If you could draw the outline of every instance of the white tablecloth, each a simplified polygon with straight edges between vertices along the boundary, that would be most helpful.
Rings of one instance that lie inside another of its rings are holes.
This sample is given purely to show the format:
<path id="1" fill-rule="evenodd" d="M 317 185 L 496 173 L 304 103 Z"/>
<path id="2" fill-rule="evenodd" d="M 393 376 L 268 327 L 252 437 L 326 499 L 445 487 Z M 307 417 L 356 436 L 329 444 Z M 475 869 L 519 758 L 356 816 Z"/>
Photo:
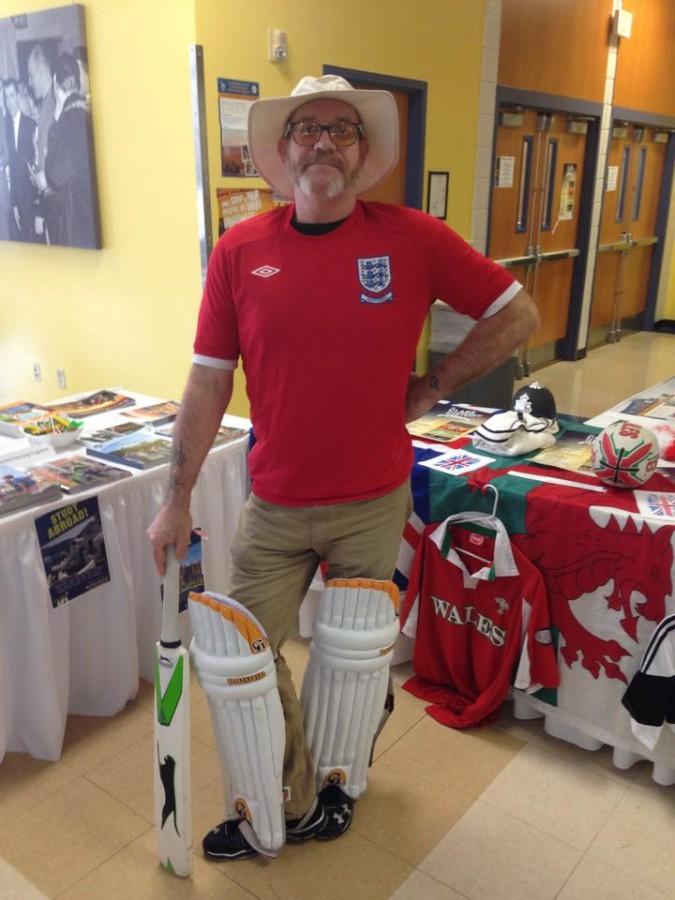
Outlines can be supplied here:
<path id="1" fill-rule="evenodd" d="M 52 761 L 60 757 L 67 714 L 114 715 L 137 693 L 139 676 L 152 681 L 154 645 L 160 628 L 159 578 L 155 570 L 146 531 L 161 504 L 167 480 L 167 465 L 139 473 L 100 490 L 76 495 L 75 499 L 98 495 L 111 580 L 53 610 L 33 519 L 68 502 L 67 497 L 49 506 L 36 507 L 0 519 L 0 762 L 6 751 L 20 751 Z M 192 509 L 194 525 L 201 527 L 209 538 L 203 541 L 203 565 L 206 585 L 209 590 L 226 592 L 230 548 L 239 513 L 248 489 L 246 461 L 247 437 L 214 449 L 207 458 L 193 493 Z M 181 614 L 184 640 L 189 636 L 189 616 Z"/>

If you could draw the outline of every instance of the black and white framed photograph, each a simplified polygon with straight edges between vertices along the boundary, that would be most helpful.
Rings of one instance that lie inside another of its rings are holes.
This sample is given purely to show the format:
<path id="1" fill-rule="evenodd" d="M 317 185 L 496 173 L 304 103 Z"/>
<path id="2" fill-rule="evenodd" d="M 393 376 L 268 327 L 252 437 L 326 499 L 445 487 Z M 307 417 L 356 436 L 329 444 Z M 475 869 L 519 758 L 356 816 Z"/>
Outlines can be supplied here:
<path id="1" fill-rule="evenodd" d="M 445 220 L 447 215 L 449 172 L 445 171 L 429 171 L 428 176 L 427 207 L 427 212 L 434 217 Z"/>
<path id="2" fill-rule="evenodd" d="M 70 5 L 0 19 L 0 240 L 97 249 L 101 247 L 100 221 L 91 118 L 91 101 L 83 5 Z"/>

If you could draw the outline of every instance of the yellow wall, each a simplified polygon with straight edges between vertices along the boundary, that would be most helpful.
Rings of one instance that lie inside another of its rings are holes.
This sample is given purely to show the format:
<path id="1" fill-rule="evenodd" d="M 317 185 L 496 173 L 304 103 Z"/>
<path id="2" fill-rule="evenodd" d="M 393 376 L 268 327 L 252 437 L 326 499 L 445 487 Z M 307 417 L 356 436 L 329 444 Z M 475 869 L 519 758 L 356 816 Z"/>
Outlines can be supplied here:
<path id="1" fill-rule="evenodd" d="M 424 188 L 428 169 L 450 171 L 448 223 L 468 239 L 470 232 L 483 22 L 483 3 L 460 0 L 426 0 L 422 6 L 402 0 L 343 0 L 338 4 L 319 3 L 315 0 L 258 0 L 254 3 L 238 0 L 195 0 L 197 41 L 204 46 L 206 98 L 208 121 L 210 173 L 214 228 L 218 221 L 215 193 L 217 187 L 242 187 L 244 180 L 222 178 L 220 171 L 217 77 L 259 82 L 262 98 L 286 95 L 305 74 L 321 75 L 325 64 L 362 70 L 428 82 Z M 270 26 L 287 32 L 289 60 L 280 64 L 267 62 L 267 30 Z M 241 376 L 238 372 L 232 411 L 245 412 L 246 403 Z M 263 183 L 247 178 L 246 187 Z"/>
<path id="2" fill-rule="evenodd" d="M 94 251 L 0 242 L 0 399 L 47 399 L 72 392 L 116 384 L 164 396 L 178 396 L 189 367 L 195 318 L 201 290 L 192 135 L 188 49 L 195 41 L 194 5 L 188 0 L 87 0 L 85 5 L 95 141 L 104 250 Z M 0 0 L 0 17 L 63 5 L 44 0 Z M 56 384 L 56 367 L 66 368 L 67 392 L 59 391 Z M 32 379 L 32 361 L 42 363 L 43 383 L 37 385 Z"/>
<path id="3" fill-rule="evenodd" d="M 217 186 L 242 186 L 242 180 L 220 177 L 217 76 L 260 82 L 262 97 L 285 95 L 304 74 L 321 74 L 323 63 L 423 80 L 429 82 L 424 189 L 428 169 L 450 170 L 449 224 L 468 237 L 470 228 L 481 53 L 483 3 L 460 0 L 427 0 L 424 8 L 399 0 L 346 0 L 333 6 L 310 0 L 259 0 L 254 4 L 240 0 L 87 0 L 85 7 L 104 249 L 98 252 L 0 242 L 0 400 L 26 399 L 45 400 L 64 394 L 56 387 L 56 368 L 66 368 L 68 393 L 114 384 L 167 397 L 178 397 L 188 369 L 197 310 L 201 292 L 188 60 L 188 46 L 199 42 L 204 48 L 211 188 L 214 228 L 218 220 L 215 193 Z M 279 27 L 288 32 L 289 60 L 279 65 L 266 61 L 267 27 Z M 0 0 L 0 17 L 63 4 L 40 0 Z M 248 409 L 240 372 L 231 411 L 245 414 Z M 42 364 L 43 384 L 32 381 L 32 362 Z"/>

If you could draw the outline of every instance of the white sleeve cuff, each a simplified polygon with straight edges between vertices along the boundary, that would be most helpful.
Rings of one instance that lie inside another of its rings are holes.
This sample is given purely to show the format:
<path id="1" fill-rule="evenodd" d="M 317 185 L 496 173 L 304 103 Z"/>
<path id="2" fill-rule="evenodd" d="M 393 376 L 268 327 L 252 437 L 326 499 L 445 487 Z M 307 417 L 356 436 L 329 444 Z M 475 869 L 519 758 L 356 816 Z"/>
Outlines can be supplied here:
<path id="1" fill-rule="evenodd" d="M 480 318 L 483 319 L 491 317 L 501 309 L 522 289 L 522 285 L 518 281 L 514 281 L 485 311 Z"/>
<path id="2" fill-rule="evenodd" d="M 225 360 L 194 353 L 192 359 L 193 364 L 226 370 L 233 370 L 237 368 L 237 360 Z"/>

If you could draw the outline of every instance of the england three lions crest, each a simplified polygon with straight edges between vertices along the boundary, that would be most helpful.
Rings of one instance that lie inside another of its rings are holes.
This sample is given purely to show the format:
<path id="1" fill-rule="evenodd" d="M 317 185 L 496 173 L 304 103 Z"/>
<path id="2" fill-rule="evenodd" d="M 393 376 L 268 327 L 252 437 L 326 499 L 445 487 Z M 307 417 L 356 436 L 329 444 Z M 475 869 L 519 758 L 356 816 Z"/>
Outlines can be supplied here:
<path id="1" fill-rule="evenodd" d="M 389 302 L 393 299 L 393 292 L 389 291 L 383 294 L 391 284 L 391 271 L 389 256 L 358 258 L 357 262 L 360 284 L 367 293 L 360 293 L 361 302 L 373 304 L 379 304 Z"/>

